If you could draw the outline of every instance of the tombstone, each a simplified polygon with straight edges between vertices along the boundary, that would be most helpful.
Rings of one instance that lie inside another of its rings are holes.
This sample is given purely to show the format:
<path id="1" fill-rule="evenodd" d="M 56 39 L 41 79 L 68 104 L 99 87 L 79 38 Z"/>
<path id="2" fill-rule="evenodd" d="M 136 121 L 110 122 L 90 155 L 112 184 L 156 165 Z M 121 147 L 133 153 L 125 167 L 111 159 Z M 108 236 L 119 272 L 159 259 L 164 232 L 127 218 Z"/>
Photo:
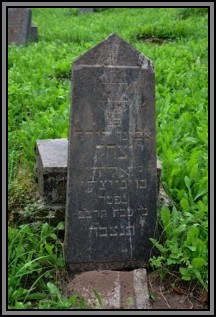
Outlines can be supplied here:
<path id="1" fill-rule="evenodd" d="M 32 42 L 34 42 L 38 41 L 38 27 L 36 25 L 32 24 L 30 30 L 29 34 L 29 38 L 28 40 Z"/>
<path id="2" fill-rule="evenodd" d="M 32 13 L 30 9 L 26 8 L 9 8 L 8 11 L 8 44 L 14 43 L 17 44 L 26 44 L 28 40 L 29 35 L 31 26 L 31 17 Z"/>
<path id="3" fill-rule="evenodd" d="M 80 14 L 81 12 L 81 14 L 84 13 L 92 12 L 96 9 L 92 8 L 78 8 Z"/>
<path id="4" fill-rule="evenodd" d="M 109 269 L 113 270 L 145 267 L 148 263 L 152 246 L 149 238 L 155 238 L 156 228 L 157 185 L 155 128 L 156 124 L 155 111 L 155 85 L 154 72 L 151 61 L 114 33 L 102 42 L 77 59 L 73 64 L 72 87 L 72 99 L 68 151 L 66 212 L 65 225 L 65 258 L 67 266 L 71 271 L 84 271 L 100 269 Z"/>

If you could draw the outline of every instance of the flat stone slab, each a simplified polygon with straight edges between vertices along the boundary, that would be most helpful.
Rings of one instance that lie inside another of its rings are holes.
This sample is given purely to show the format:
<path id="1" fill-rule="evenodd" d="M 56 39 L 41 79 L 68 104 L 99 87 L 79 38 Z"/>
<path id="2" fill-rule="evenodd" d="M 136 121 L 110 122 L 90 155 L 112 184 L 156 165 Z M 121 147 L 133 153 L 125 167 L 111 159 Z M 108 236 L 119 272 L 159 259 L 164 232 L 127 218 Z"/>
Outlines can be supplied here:
<path id="1" fill-rule="evenodd" d="M 76 275 L 74 279 L 68 284 L 67 290 L 68 296 L 75 294 L 80 297 L 84 297 L 88 306 L 93 309 L 151 309 L 149 298 L 146 269 L 141 268 L 130 271 L 113 271 L 109 270 L 95 271 L 91 271 Z M 102 305 L 98 302 L 94 289 L 100 297 Z"/>
<path id="2" fill-rule="evenodd" d="M 40 156 L 41 162 L 45 171 L 52 171 L 58 169 L 63 169 L 67 168 L 68 146 L 68 140 L 63 138 L 61 139 L 55 139 L 39 140 L 36 142 L 37 152 Z"/>

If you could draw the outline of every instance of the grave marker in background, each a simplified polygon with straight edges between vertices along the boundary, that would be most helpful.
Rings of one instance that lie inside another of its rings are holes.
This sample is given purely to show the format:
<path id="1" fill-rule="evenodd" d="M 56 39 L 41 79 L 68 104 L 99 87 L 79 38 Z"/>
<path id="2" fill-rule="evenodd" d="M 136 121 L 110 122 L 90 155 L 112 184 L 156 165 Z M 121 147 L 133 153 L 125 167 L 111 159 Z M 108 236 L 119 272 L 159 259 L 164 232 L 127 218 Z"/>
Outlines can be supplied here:
<path id="1" fill-rule="evenodd" d="M 32 18 L 32 10 L 29 8 L 9 8 L 8 11 L 8 44 L 14 43 L 18 45 L 25 44 L 28 42 L 33 42 L 38 41 L 38 30 L 37 26 L 32 23 L 31 24 Z"/>
<path id="2" fill-rule="evenodd" d="M 30 9 L 26 8 L 9 8 L 8 11 L 8 44 L 14 43 L 17 44 L 25 44 L 27 43 L 30 30 L 31 26 L 31 17 L 32 13 Z"/>
<path id="3" fill-rule="evenodd" d="M 149 238 L 155 236 L 156 222 L 157 188 L 155 130 L 155 88 L 154 73 L 151 61 L 115 34 L 112 35 L 76 60 L 73 65 L 72 92 L 72 101 L 68 150 L 68 163 L 65 238 L 65 256 L 68 267 L 73 270 L 117 269 L 145 267 L 149 259 L 152 246 Z"/>
<path id="4" fill-rule="evenodd" d="M 78 8 L 78 9 L 80 13 L 84 13 L 93 12 L 94 10 L 94 8 Z"/>
<path id="5" fill-rule="evenodd" d="M 28 40 L 32 42 L 34 42 L 38 41 L 38 27 L 32 23 L 29 34 L 29 36 Z"/>

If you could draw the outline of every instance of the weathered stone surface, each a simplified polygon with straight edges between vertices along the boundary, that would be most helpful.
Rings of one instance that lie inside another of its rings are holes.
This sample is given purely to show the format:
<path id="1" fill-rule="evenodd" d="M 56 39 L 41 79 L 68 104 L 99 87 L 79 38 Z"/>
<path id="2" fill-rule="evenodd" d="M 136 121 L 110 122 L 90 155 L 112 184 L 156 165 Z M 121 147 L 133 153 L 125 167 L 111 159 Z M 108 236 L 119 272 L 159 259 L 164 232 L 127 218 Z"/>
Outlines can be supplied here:
<path id="1" fill-rule="evenodd" d="M 78 8 L 78 9 L 80 13 L 84 13 L 93 12 L 94 10 L 94 8 Z"/>
<path id="2" fill-rule="evenodd" d="M 32 13 L 30 9 L 26 8 L 9 8 L 8 11 L 8 44 L 14 43 L 17 44 L 26 44 L 28 40 L 29 35 L 31 26 L 31 19 Z"/>
<path id="3" fill-rule="evenodd" d="M 53 204 L 65 202 L 66 198 L 66 191 L 67 169 L 67 153 L 68 143 L 67 139 L 57 139 L 53 140 L 38 140 L 36 144 L 36 175 L 38 182 L 38 190 L 45 202 L 48 202 Z"/>
<path id="4" fill-rule="evenodd" d="M 146 269 L 137 269 L 129 272 L 119 271 L 111 271 L 107 270 L 86 272 L 76 276 L 74 279 L 69 282 L 67 289 L 68 296 L 76 294 L 78 296 L 84 297 L 89 308 L 104 309 L 151 309 L 149 298 Z M 98 301 L 94 294 L 94 289 L 97 290 L 101 300 L 101 305 Z"/>
<path id="5" fill-rule="evenodd" d="M 66 182 L 64 183 L 58 182 L 58 178 L 61 179 L 67 179 L 67 168 L 68 146 L 68 139 L 53 139 L 51 140 L 38 140 L 36 143 L 36 147 L 37 151 L 36 156 L 37 156 L 36 161 L 35 175 L 37 180 L 39 192 L 43 200 L 49 202 L 50 206 L 55 205 L 55 198 L 53 202 L 52 196 L 53 197 L 52 193 L 54 192 L 61 193 L 58 196 L 58 202 L 64 206 L 66 202 Z M 157 189 L 159 194 L 160 188 L 161 164 L 159 160 L 157 160 Z M 55 182 L 53 182 L 48 178 L 52 178 L 55 173 L 57 174 L 57 178 Z M 43 186 L 44 182 L 49 182 L 49 187 L 46 186 L 45 191 Z M 49 162 L 49 170 L 46 166 L 47 162 Z M 159 198 L 160 202 L 164 197 Z M 167 196 L 166 195 L 163 191 L 163 196 Z M 55 156 L 52 154 L 55 153 Z"/>
<path id="6" fill-rule="evenodd" d="M 135 49 L 126 42 L 121 39 L 120 37 L 113 33 L 104 41 L 101 42 L 92 49 L 88 51 L 79 57 L 74 63 L 74 69 L 79 65 L 105 66 L 114 67 L 114 66 L 118 67 L 122 66 L 127 67 L 138 67 L 143 70 L 147 70 L 153 74 L 153 66 L 150 60 Z"/>
<path id="7" fill-rule="evenodd" d="M 68 148 L 68 167 L 66 213 L 65 254 L 66 263 L 71 270 L 88 270 L 90 266 L 96 268 L 114 269 L 144 267 L 147 265 L 152 247 L 149 237 L 155 237 L 156 227 L 156 208 L 157 204 L 155 126 L 155 91 L 154 72 L 150 60 L 133 48 L 127 43 L 113 33 L 111 36 L 75 61 L 73 65 L 72 92 L 72 108 L 70 122 L 70 132 Z"/>
<path id="8" fill-rule="evenodd" d="M 34 205 L 34 210 L 28 217 L 20 214 L 16 216 L 16 222 L 19 216 L 21 223 L 40 220 L 41 221 L 48 221 L 56 224 L 60 221 L 65 221 L 66 188 L 67 178 L 67 169 L 68 139 L 54 139 L 52 140 L 38 140 L 36 143 L 37 154 L 35 170 L 35 175 L 38 185 L 38 190 L 41 199 L 36 207 Z M 169 207 L 173 205 L 171 201 L 164 191 L 160 183 L 161 167 L 160 161 L 157 159 L 157 186 L 159 194 L 158 195 L 158 205 L 166 205 Z M 49 161 L 49 168 L 45 167 Z M 54 197 L 54 193 L 58 193 Z"/>

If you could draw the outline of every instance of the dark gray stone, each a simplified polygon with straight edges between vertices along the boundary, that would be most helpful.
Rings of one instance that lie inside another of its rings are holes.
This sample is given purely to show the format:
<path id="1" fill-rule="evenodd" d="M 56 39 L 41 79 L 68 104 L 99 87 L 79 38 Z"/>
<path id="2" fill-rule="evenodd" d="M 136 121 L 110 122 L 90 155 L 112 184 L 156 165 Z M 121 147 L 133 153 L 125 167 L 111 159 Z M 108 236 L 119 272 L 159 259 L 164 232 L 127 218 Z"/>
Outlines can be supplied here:
<path id="1" fill-rule="evenodd" d="M 8 44 L 14 43 L 18 45 L 25 44 L 27 43 L 30 31 L 31 25 L 31 19 L 32 13 L 30 9 L 26 8 L 9 8 L 8 11 Z"/>
<path id="2" fill-rule="evenodd" d="M 68 145 L 68 139 L 54 139 L 52 140 L 38 140 L 36 143 L 36 147 L 37 151 L 36 156 L 36 162 L 35 175 L 37 179 L 38 185 L 38 190 L 43 201 L 50 204 L 50 208 L 51 207 L 56 205 L 56 198 L 53 199 L 53 193 L 57 193 L 58 203 L 64 207 L 66 202 L 66 182 L 61 182 L 62 179 L 66 180 L 67 176 L 67 167 Z M 161 164 L 159 160 L 157 160 L 157 188 L 159 193 L 160 182 L 161 168 Z M 46 168 L 49 161 L 49 169 Z M 61 219 L 64 220 L 64 217 Z"/>
<path id="3" fill-rule="evenodd" d="M 29 38 L 28 40 L 32 42 L 34 42 L 38 41 L 38 27 L 36 25 L 32 24 L 30 29 Z"/>
<path id="4" fill-rule="evenodd" d="M 94 10 L 94 8 L 78 8 L 78 9 L 80 13 L 84 13 L 93 12 Z"/>
<path id="5" fill-rule="evenodd" d="M 66 198 L 66 191 L 67 169 L 67 151 L 68 143 L 67 139 L 58 139 L 54 140 L 38 140 L 36 144 L 36 175 L 38 183 L 38 190 L 41 196 L 45 202 L 53 204 L 65 202 Z"/>
<path id="6" fill-rule="evenodd" d="M 115 66 L 119 67 L 120 66 L 128 67 L 132 66 L 133 67 L 137 67 L 148 70 L 153 69 L 153 66 L 150 60 L 143 55 L 131 46 L 129 46 L 127 42 L 123 41 L 120 37 L 113 33 L 104 41 L 101 42 L 92 49 L 88 51 L 79 57 L 74 63 L 74 68 L 79 65 L 106 66 L 111 66 L 111 67 Z"/>
<path id="7" fill-rule="evenodd" d="M 126 42 L 114 34 L 75 61 L 73 65 L 72 89 L 72 101 L 68 150 L 68 166 L 65 235 L 65 259 L 69 270 L 85 270 L 101 268 L 115 269 L 145 267 L 148 262 L 152 245 L 148 238 L 155 237 L 156 227 L 157 184 L 155 128 L 155 84 L 153 67 L 149 59 L 133 48 Z"/>

